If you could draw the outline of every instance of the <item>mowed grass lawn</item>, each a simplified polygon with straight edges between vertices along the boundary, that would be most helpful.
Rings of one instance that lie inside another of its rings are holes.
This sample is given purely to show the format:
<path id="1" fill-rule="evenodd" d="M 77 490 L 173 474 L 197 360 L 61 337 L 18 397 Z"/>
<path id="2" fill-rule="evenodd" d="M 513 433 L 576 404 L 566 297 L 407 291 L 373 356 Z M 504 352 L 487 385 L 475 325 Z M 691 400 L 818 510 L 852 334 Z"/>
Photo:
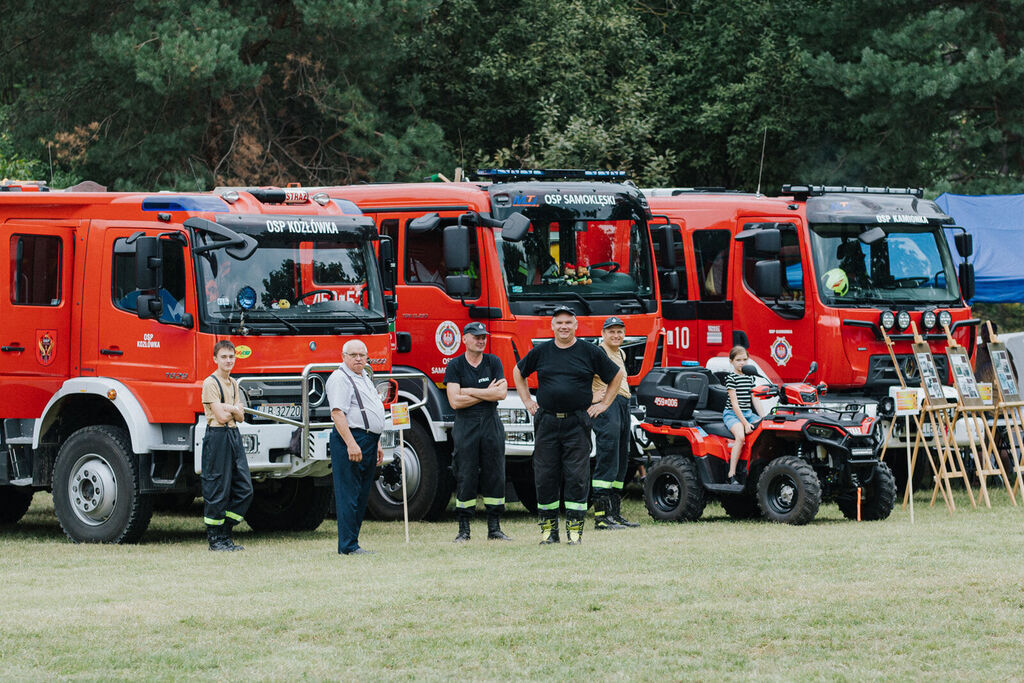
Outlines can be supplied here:
<path id="1" fill-rule="evenodd" d="M 207 552 L 198 514 L 157 514 L 142 544 L 131 546 L 70 545 L 63 539 L 48 497 L 40 494 L 22 523 L 0 533 L 0 679 L 253 679 L 644 679 L 1020 679 L 1024 674 L 1024 511 L 1009 506 L 1005 492 L 993 492 L 994 510 L 972 510 L 962 495 L 954 518 L 918 497 L 915 525 L 899 507 L 887 522 L 849 523 L 830 504 L 805 528 L 728 520 L 718 505 L 710 505 L 700 523 L 653 524 L 637 499 L 628 500 L 624 512 L 644 525 L 634 530 L 594 532 L 589 518 L 582 546 L 538 546 L 539 531 L 531 516 L 514 504 L 504 524 L 514 543 L 488 542 L 479 517 L 470 543 L 454 547 L 455 522 L 414 523 L 406 546 L 401 523 L 367 522 L 362 541 L 374 556 L 338 557 L 333 519 L 311 533 L 267 536 L 239 533 L 247 551 L 233 554 Z"/>

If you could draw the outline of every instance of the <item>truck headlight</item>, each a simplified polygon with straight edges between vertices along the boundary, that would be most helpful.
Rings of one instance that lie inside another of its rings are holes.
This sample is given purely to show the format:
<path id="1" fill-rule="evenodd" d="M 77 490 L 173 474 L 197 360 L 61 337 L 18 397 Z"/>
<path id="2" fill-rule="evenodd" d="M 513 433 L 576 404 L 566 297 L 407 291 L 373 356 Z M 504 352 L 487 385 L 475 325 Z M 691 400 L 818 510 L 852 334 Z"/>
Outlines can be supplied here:
<path id="1" fill-rule="evenodd" d="M 503 409 L 499 408 L 498 411 L 499 418 L 503 424 L 529 424 L 530 421 L 528 411 L 524 409 L 514 408 L 516 409 Z"/>

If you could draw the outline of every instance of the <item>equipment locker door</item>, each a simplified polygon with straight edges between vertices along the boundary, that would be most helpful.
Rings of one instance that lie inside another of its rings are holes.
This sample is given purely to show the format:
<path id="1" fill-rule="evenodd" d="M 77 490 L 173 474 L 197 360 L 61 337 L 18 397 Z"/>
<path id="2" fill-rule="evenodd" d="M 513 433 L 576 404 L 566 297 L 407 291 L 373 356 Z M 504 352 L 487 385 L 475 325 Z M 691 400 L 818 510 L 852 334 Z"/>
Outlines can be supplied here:
<path id="1" fill-rule="evenodd" d="M 50 224 L 22 225 L 7 223 L 0 234 L 0 277 L 6 286 L 0 301 L 0 399 L 0 418 L 38 418 L 49 399 L 58 390 L 69 374 L 72 351 L 71 340 L 72 282 L 75 227 Z"/>

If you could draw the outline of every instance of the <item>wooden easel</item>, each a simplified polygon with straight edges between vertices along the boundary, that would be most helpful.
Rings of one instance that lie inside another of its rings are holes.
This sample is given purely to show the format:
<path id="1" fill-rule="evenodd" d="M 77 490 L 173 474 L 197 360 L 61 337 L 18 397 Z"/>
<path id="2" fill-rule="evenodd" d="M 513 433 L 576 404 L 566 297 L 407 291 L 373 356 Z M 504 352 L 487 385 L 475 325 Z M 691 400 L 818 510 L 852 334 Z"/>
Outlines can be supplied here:
<path id="1" fill-rule="evenodd" d="M 995 419 L 992 428 L 992 442 L 996 443 L 995 435 L 996 423 L 1002 420 L 1007 435 L 1012 457 L 1015 482 L 1010 496 L 1014 496 L 1018 490 L 1024 495 L 1024 483 L 1021 476 L 1024 471 L 1024 414 L 1020 411 L 1024 405 L 1013 370 L 1012 360 L 1004 344 L 999 341 L 992 328 L 991 322 L 987 320 L 986 324 L 991 341 L 987 345 L 992 362 L 995 378 L 993 383 Z"/>
<path id="2" fill-rule="evenodd" d="M 1014 506 L 1016 506 L 1015 494 L 997 452 L 994 425 L 990 423 L 990 418 L 994 416 L 995 408 L 985 404 L 981 397 L 966 349 L 954 340 L 948 327 L 943 325 L 947 340 L 946 354 L 949 361 L 952 378 L 959 398 L 958 405 L 953 420 L 954 425 L 962 416 L 966 429 L 972 456 L 976 469 L 981 495 L 987 507 L 991 508 L 986 479 L 991 476 L 999 476 L 1002 480 Z"/>
<path id="3" fill-rule="evenodd" d="M 914 327 L 915 359 L 921 372 L 925 400 L 920 412 L 912 417 L 916 433 L 908 467 L 908 477 L 902 504 L 906 508 L 911 494 L 912 480 L 919 449 L 923 445 L 935 482 L 935 488 L 929 505 L 933 506 L 940 491 L 948 511 L 952 515 L 956 508 L 949 480 L 952 476 L 964 476 L 973 507 L 975 503 L 970 485 L 964 473 L 961 460 L 958 474 L 950 474 L 945 467 L 946 462 L 954 463 L 950 447 L 951 428 L 948 411 L 956 406 L 945 402 L 941 390 L 941 384 L 938 385 L 938 401 L 932 386 L 932 396 L 929 396 L 929 388 L 925 386 L 924 374 L 917 353 L 921 346 L 926 353 L 930 377 L 938 381 L 929 347 Z M 881 330 L 902 389 L 906 389 L 907 385 L 894 351 L 893 343 L 886 332 Z M 934 449 L 938 457 L 934 458 L 924 438 L 925 417 L 931 429 Z M 884 459 L 887 446 L 896 422 L 895 417 L 890 425 L 880 458 Z"/>

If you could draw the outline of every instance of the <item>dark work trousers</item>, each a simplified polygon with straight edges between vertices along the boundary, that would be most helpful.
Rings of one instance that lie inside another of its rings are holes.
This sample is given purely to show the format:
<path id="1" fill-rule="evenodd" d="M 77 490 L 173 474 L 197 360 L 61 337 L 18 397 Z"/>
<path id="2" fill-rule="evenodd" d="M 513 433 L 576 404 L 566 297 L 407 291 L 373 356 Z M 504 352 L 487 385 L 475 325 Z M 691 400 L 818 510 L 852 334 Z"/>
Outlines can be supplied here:
<path id="1" fill-rule="evenodd" d="M 614 489 L 622 489 L 628 463 L 630 444 L 630 424 L 629 401 L 626 397 L 618 395 L 607 409 L 593 420 L 596 439 L 596 457 L 592 483 L 595 493 L 607 493 Z"/>
<path id="2" fill-rule="evenodd" d="M 351 428 L 351 432 L 363 454 L 362 462 L 349 461 L 347 447 L 335 428 L 332 428 L 329 445 L 332 465 L 338 533 L 338 553 L 347 555 L 359 547 L 358 537 L 365 514 L 370 489 L 375 478 L 377 465 L 377 445 L 381 435 L 356 428 Z"/>
<path id="3" fill-rule="evenodd" d="M 236 427 L 207 427 L 203 441 L 201 469 L 201 485 L 204 502 L 204 521 L 207 525 L 216 526 L 223 525 L 226 517 L 237 523 L 242 520 L 252 501 L 253 491 L 250 473 L 239 432 Z"/>
<path id="4" fill-rule="evenodd" d="M 538 508 L 541 515 L 552 512 L 557 516 L 560 496 L 560 488 L 563 484 L 567 518 L 582 518 L 586 512 L 589 487 L 591 440 L 590 436 L 591 420 L 584 410 L 567 413 L 556 413 L 538 409 L 534 421 L 535 443 L 533 459 Z"/>
<path id="5" fill-rule="evenodd" d="M 455 449 L 454 460 L 457 484 L 456 497 L 456 507 L 459 511 L 475 509 L 477 495 L 482 496 L 487 512 L 504 512 L 505 476 L 504 429 L 496 411 L 466 415 L 456 413 L 452 435 Z"/>

